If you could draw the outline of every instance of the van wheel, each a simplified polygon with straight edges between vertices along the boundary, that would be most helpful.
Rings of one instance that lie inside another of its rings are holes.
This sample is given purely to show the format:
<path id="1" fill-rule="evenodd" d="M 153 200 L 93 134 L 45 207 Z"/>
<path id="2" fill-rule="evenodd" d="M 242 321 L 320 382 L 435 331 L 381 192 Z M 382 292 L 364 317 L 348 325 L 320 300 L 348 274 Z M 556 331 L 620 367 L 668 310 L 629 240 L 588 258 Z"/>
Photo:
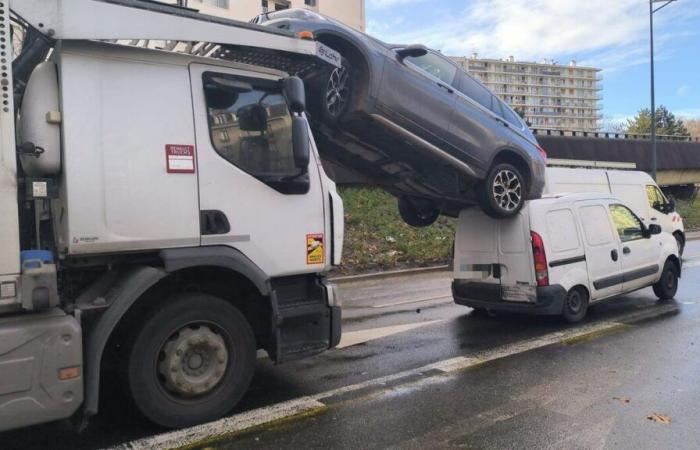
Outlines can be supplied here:
<path id="1" fill-rule="evenodd" d="M 127 364 L 127 387 L 131 397 L 139 410 L 146 418 L 159 425 L 169 428 L 181 428 L 217 419 L 231 410 L 245 394 L 253 376 L 256 360 L 256 349 L 254 335 L 245 317 L 231 304 L 217 297 L 196 293 L 189 293 L 176 296 L 144 320 L 129 349 Z"/>
<path id="2" fill-rule="evenodd" d="M 515 216 L 523 206 L 525 201 L 526 187 L 524 178 L 517 168 L 510 164 L 506 163 L 501 163 L 494 166 L 489 172 L 487 176 L 477 189 L 477 193 L 480 205 L 483 211 L 488 215 L 494 218 L 506 218 Z"/>
<path id="3" fill-rule="evenodd" d="M 580 288 L 575 287 L 568 292 L 564 303 L 563 313 L 562 314 L 565 320 L 570 323 L 576 323 L 581 321 L 586 315 L 589 304 L 589 297 L 587 292 Z"/>
<path id="4" fill-rule="evenodd" d="M 656 296 L 661 300 L 670 300 L 675 296 L 678 286 L 678 271 L 675 264 L 671 261 L 667 260 L 664 266 L 661 277 L 657 283 L 653 285 L 653 290 Z"/>

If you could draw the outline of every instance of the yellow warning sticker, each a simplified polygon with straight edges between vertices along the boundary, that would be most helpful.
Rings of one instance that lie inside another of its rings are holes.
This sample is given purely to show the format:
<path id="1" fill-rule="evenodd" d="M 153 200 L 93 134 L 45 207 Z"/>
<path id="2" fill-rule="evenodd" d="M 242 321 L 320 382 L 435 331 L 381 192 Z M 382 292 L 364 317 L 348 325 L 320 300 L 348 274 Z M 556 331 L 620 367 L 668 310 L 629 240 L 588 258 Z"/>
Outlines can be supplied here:
<path id="1" fill-rule="evenodd" d="M 323 264 L 325 259 L 324 242 L 324 234 L 307 234 L 306 238 L 307 250 L 307 264 Z"/>

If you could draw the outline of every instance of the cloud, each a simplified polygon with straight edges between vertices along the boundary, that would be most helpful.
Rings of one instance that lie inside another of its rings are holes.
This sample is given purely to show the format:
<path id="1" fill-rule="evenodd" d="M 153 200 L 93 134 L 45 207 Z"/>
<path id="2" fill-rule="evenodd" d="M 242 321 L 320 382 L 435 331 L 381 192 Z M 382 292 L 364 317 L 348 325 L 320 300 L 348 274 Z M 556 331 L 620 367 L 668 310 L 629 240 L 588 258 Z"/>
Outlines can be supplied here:
<path id="1" fill-rule="evenodd" d="M 690 86 L 686 85 L 683 85 L 678 88 L 676 92 L 677 96 L 682 97 L 686 97 L 690 94 L 692 90 Z"/>
<path id="2" fill-rule="evenodd" d="M 420 15 L 409 26 L 393 27 L 376 22 L 370 29 L 380 39 L 391 42 L 408 43 L 422 43 L 450 55 L 468 55 L 475 51 L 486 57 L 498 58 L 512 55 L 521 60 L 539 60 L 543 58 L 573 58 L 597 62 L 603 57 L 606 69 L 641 64 L 648 61 L 648 9 L 638 0 L 590 0 L 583 2 L 579 0 L 475 0 L 467 6 L 430 11 L 430 18 Z M 683 25 L 700 16 L 698 9 L 679 2 L 660 12 L 655 25 L 659 42 L 667 35 L 681 33 Z M 369 0 L 376 5 L 410 1 L 406 0 Z"/>
<path id="3" fill-rule="evenodd" d="M 368 9 L 376 9 L 376 10 L 392 8 L 393 7 L 406 5 L 408 4 L 424 2 L 426 0 L 367 0 L 367 5 Z"/>
<path id="4" fill-rule="evenodd" d="M 689 109 L 685 109 L 673 111 L 674 115 L 683 119 L 688 120 L 696 119 L 700 119 L 700 108 L 691 108 Z"/>

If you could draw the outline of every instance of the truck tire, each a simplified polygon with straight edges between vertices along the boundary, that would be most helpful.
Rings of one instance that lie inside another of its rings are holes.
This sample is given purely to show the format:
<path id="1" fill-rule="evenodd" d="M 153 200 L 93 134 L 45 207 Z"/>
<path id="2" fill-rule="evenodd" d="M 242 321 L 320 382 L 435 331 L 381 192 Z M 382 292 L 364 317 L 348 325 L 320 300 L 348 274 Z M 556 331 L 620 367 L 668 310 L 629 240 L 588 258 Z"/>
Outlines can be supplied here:
<path id="1" fill-rule="evenodd" d="M 653 285 L 653 290 L 656 296 L 661 300 L 670 300 L 675 296 L 678 286 L 678 271 L 676 266 L 672 261 L 668 260 L 665 263 L 661 276 L 658 282 Z"/>
<path id="2" fill-rule="evenodd" d="M 507 163 L 498 163 L 488 173 L 485 179 L 477 188 L 477 195 L 480 206 L 486 214 L 496 219 L 513 217 L 518 213 L 525 203 L 526 186 L 524 177 L 516 167 Z"/>
<path id="3" fill-rule="evenodd" d="M 572 323 L 580 322 L 586 315 L 589 304 L 589 296 L 585 289 L 578 287 L 573 287 L 567 294 L 564 303 L 562 315 L 567 322 Z"/>
<path id="4" fill-rule="evenodd" d="M 400 197 L 398 200 L 398 208 L 401 218 L 410 226 L 418 228 L 430 226 L 438 219 L 440 212 L 439 208 L 427 202 L 413 200 L 406 197 Z"/>
<path id="5" fill-rule="evenodd" d="M 353 90 L 354 84 L 352 67 L 350 63 L 346 58 L 342 58 L 341 67 L 322 72 L 322 73 L 308 80 L 307 85 L 308 90 L 307 95 L 309 99 L 309 110 L 313 118 L 327 125 L 332 126 L 336 125 L 349 111 L 353 100 Z"/>
<path id="6" fill-rule="evenodd" d="M 249 324 L 240 311 L 228 302 L 216 297 L 199 293 L 185 293 L 174 297 L 143 321 L 138 329 L 129 349 L 126 369 L 128 391 L 139 411 L 150 421 L 167 428 L 181 428 L 217 419 L 233 409 L 246 392 L 252 379 L 256 362 L 256 348 L 254 335 Z"/>

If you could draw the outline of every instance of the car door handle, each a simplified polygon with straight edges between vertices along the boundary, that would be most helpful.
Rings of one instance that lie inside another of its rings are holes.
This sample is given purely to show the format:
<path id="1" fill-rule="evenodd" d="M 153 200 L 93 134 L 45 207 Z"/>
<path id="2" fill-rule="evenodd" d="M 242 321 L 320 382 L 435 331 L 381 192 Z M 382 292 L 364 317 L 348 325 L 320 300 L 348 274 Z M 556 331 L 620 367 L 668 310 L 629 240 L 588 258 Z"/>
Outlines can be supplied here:
<path id="1" fill-rule="evenodd" d="M 657 218 L 655 217 L 653 217 L 649 220 L 653 221 L 657 221 Z"/>
<path id="2" fill-rule="evenodd" d="M 449 93 L 451 94 L 455 91 L 452 88 L 442 83 L 437 83 L 439 87 L 440 87 L 444 89 Z"/>
<path id="3" fill-rule="evenodd" d="M 616 250 L 612 250 L 611 253 L 611 258 L 613 261 L 617 261 L 618 259 L 618 251 Z"/>
<path id="4" fill-rule="evenodd" d="M 631 251 L 629 247 L 624 247 L 623 250 L 623 254 L 625 254 L 626 255 L 631 253 Z"/>

